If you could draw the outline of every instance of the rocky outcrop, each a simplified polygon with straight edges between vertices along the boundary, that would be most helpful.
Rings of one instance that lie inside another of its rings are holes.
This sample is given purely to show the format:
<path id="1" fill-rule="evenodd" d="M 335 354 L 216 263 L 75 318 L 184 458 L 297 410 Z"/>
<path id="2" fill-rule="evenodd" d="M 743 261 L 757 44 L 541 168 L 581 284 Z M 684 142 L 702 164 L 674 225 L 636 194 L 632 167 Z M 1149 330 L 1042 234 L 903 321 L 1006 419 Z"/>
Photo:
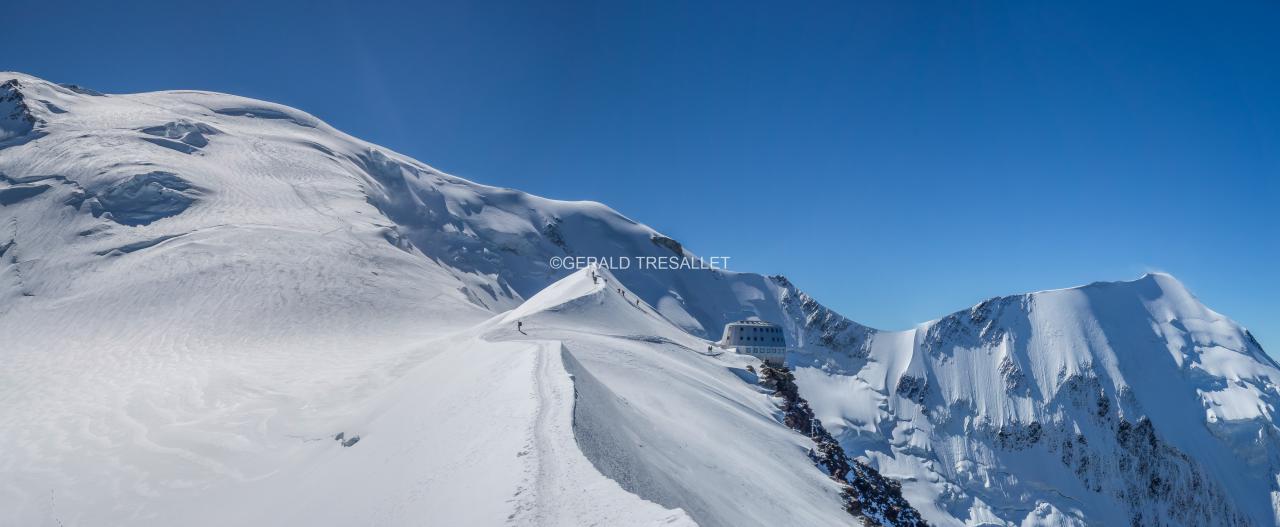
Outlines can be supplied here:
<path id="1" fill-rule="evenodd" d="M 573 254 L 569 248 L 561 230 L 562 226 L 563 220 L 559 218 L 554 218 L 545 224 L 542 230 L 542 235 L 549 241 L 561 249 L 567 254 Z"/>
<path id="2" fill-rule="evenodd" d="M 823 305 L 807 294 L 795 287 L 785 276 L 775 275 L 768 278 L 781 289 L 780 302 L 785 312 L 793 319 L 801 322 L 803 342 L 797 342 L 797 347 L 816 346 L 857 358 L 866 358 L 868 351 L 869 338 L 875 330 L 850 320 Z"/>
<path id="3" fill-rule="evenodd" d="M 677 241 L 671 238 L 661 235 L 655 234 L 650 236 L 650 241 L 655 245 L 668 249 L 677 256 L 684 256 L 684 250 L 681 244 Z"/>
<path id="4" fill-rule="evenodd" d="M 800 395 L 793 375 L 788 369 L 763 366 L 760 375 L 762 385 L 773 390 L 774 395 L 783 399 L 782 409 L 784 425 L 809 436 L 816 444 L 809 454 L 814 463 L 832 478 L 844 485 L 845 510 L 868 526 L 928 526 L 917 510 L 902 497 L 900 484 L 885 477 L 872 467 L 848 456 L 839 444 L 815 416 L 808 403 Z"/>
<path id="5" fill-rule="evenodd" d="M 37 121 L 36 117 L 32 114 L 25 97 L 21 90 L 22 84 L 15 78 L 0 85 L 0 143 L 4 143 L 11 139 L 24 136 L 31 133 Z"/>

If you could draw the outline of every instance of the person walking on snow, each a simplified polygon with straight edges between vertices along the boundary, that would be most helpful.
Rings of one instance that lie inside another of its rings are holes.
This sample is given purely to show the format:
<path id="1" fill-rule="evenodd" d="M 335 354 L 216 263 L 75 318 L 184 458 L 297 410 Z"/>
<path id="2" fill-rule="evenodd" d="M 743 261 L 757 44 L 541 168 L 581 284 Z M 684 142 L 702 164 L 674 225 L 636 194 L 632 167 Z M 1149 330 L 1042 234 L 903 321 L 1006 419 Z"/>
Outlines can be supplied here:
<path id="1" fill-rule="evenodd" d="M 523 322 L 522 321 L 518 321 L 517 324 L 517 330 L 522 333 L 524 333 L 522 329 Z"/>

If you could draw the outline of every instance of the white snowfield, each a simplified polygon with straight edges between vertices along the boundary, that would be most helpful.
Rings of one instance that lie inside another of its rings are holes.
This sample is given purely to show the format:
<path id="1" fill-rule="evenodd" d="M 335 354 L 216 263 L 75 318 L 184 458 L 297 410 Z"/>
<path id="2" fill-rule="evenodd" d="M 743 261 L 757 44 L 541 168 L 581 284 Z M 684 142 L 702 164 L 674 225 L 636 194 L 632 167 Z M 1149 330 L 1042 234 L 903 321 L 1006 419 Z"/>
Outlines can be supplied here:
<path id="1" fill-rule="evenodd" d="M 196 90 L 109 96 L 12 72 L 0 77 L 0 525 L 852 525 L 836 486 L 805 455 L 813 442 L 781 425 L 778 408 L 745 368 L 756 360 L 706 348 L 725 322 L 756 316 L 786 329 L 800 391 L 847 451 L 903 484 L 904 495 L 935 525 L 1280 525 L 1280 430 L 1275 419 L 1280 371 L 1242 327 L 1204 307 L 1169 275 L 996 299 L 904 332 L 879 332 L 839 317 L 780 277 L 706 270 L 564 271 L 548 266 L 551 256 L 694 256 L 673 240 L 598 203 L 557 201 L 469 182 L 339 132 L 308 114 L 277 104 Z"/>

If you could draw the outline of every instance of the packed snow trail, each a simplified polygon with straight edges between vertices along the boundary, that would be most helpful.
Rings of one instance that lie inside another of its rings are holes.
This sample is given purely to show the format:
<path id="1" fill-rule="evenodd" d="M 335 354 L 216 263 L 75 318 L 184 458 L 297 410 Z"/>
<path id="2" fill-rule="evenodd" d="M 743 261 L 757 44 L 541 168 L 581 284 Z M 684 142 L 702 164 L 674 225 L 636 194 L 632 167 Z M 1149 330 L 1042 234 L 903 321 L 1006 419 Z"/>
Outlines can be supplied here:
<path id="1" fill-rule="evenodd" d="M 536 527 L 696 525 L 683 511 L 665 508 L 628 492 L 596 470 L 576 445 L 574 435 L 574 384 L 562 361 L 563 347 L 559 341 L 521 334 L 500 315 L 470 329 L 431 341 L 406 359 L 389 389 L 348 410 L 348 417 L 335 424 L 335 430 L 361 438 L 348 449 L 327 438 L 309 443 L 301 458 L 264 480 L 207 500 L 213 512 L 202 520 L 204 525 L 266 523 L 323 525 L 364 524 L 387 525 L 510 525 Z M 285 496 L 283 506 L 257 506 L 252 496 Z"/>
<path id="2" fill-rule="evenodd" d="M 573 460 L 585 455 L 595 470 L 646 501 L 679 510 L 704 527 L 755 525 L 853 525 L 857 521 L 843 510 L 839 486 L 826 477 L 806 455 L 813 442 L 781 425 L 775 401 L 752 381 L 746 366 L 760 363 L 752 357 L 733 354 L 711 357 L 702 352 L 707 343 L 682 331 L 647 306 L 636 307 L 633 294 L 608 271 L 600 271 L 601 280 L 594 284 L 587 269 L 560 280 L 512 311 L 481 326 L 484 338 L 496 341 L 539 341 L 549 349 L 563 348 L 561 366 L 573 375 L 573 385 L 563 387 L 578 394 L 572 410 Z M 524 333 L 515 330 L 521 321 Z"/>
<path id="3" fill-rule="evenodd" d="M 513 524 L 542 527 L 569 526 L 635 526 L 658 525 L 688 526 L 697 525 L 681 510 L 670 511 L 627 493 L 615 482 L 602 476 L 576 446 L 573 431 L 574 386 L 571 377 L 565 370 L 562 358 L 565 349 L 559 341 L 530 341 L 532 345 L 526 350 L 535 356 L 532 381 L 536 389 L 537 412 L 531 427 L 526 448 L 521 453 L 526 477 L 516 498 L 517 506 L 510 519 Z"/>
<path id="4" fill-rule="evenodd" d="M 411 368 L 387 390 L 351 411 L 333 430 L 361 438 L 348 448 L 328 435 L 301 441 L 292 461 L 263 480 L 195 497 L 182 511 L 202 511 L 194 517 L 176 511 L 123 522 L 134 525 L 165 525 L 180 517 L 190 525 L 353 525 L 449 525 L 559 527 L 583 525 L 618 526 L 693 525 L 682 513 L 665 509 L 628 493 L 596 471 L 575 447 L 572 432 L 573 385 L 561 365 L 558 343 L 519 341 L 492 342 L 469 335 L 459 335 L 435 342 L 429 356 Z"/>

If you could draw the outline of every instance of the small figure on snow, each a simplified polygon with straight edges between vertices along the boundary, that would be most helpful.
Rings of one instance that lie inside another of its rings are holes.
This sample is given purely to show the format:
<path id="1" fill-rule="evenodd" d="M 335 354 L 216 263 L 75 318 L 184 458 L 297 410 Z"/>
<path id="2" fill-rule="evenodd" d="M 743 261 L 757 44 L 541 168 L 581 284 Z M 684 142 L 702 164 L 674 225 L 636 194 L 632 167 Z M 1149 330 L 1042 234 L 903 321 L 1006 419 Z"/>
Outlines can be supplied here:
<path id="1" fill-rule="evenodd" d="M 523 322 L 521 321 L 517 321 L 517 331 L 523 334 L 524 332 L 522 328 Z"/>

